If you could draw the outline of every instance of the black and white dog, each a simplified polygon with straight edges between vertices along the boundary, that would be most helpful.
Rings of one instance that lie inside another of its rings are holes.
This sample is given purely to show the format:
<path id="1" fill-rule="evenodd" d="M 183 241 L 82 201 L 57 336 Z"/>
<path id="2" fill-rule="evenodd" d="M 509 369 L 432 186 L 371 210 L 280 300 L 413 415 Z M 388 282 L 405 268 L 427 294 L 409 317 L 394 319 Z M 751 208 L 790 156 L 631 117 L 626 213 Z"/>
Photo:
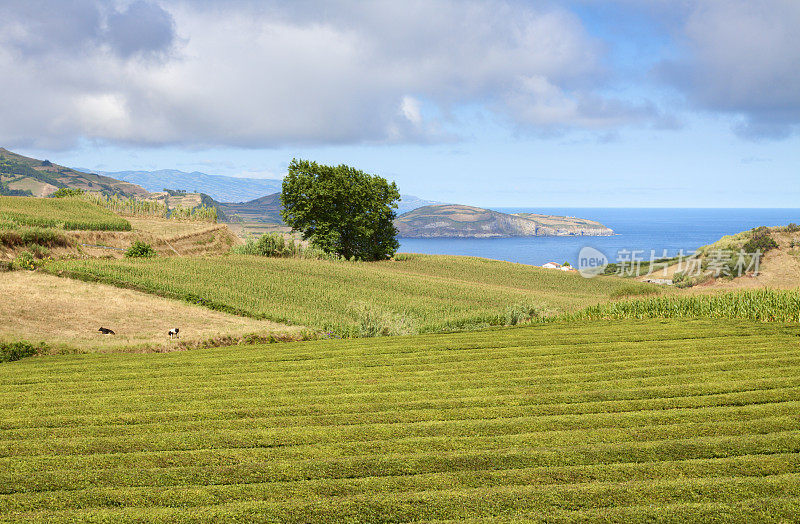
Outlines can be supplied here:
<path id="1" fill-rule="evenodd" d="M 115 335 L 115 332 L 112 330 L 107 328 L 101 327 L 100 327 L 98 331 L 105 335 Z"/>
<path id="2" fill-rule="evenodd" d="M 179 338 L 179 328 L 172 328 L 168 333 L 171 340 L 173 337 L 178 338 Z"/>

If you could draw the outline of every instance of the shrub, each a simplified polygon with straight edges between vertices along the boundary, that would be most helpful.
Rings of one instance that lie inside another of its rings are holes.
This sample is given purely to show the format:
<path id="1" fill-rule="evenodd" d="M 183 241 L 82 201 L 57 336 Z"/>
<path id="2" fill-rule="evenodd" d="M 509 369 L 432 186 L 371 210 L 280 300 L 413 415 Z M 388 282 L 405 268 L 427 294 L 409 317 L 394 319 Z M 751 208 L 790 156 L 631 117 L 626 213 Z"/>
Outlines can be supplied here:
<path id="1" fill-rule="evenodd" d="M 711 279 L 711 275 L 707 273 L 702 273 L 691 276 L 685 272 L 678 272 L 673 275 L 673 283 L 675 287 L 683 289 L 683 288 L 687 288 L 704 283 Z"/>
<path id="2" fill-rule="evenodd" d="M 795 223 L 791 223 L 787 225 L 786 230 L 789 232 L 796 232 L 800 231 L 800 225 L 799 225 Z"/>
<path id="3" fill-rule="evenodd" d="M 151 258 L 157 256 L 155 251 L 150 244 L 137 240 L 131 245 L 125 253 L 125 257 L 132 258 Z"/>
<path id="4" fill-rule="evenodd" d="M 44 353 L 48 350 L 46 344 L 40 342 L 39 346 L 34 346 L 33 344 L 23 341 L 6 343 L 0 342 L 0 362 L 7 362 L 19 360 L 26 357 L 38 354 Z"/>
<path id="5" fill-rule="evenodd" d="M 743 250 L 747 253 L 754 253 L 758 251 L 765 253 L 773 249 L 778 248 L 778 244 L 771 236 L 767 228 L 758 228 L 753 231 L 753 236 L 748 242 L 743 245 Z"/>
<path id="6" fill-rule="evenodd" d="M 50 250 L 46 247 L 37 244 L 29 245 L 29 249 L 34 258 L 38 260 L 46 257 L 50 255 Z"/>
<path id="7" fill-rule="evenodd" d="M 299 258 L 329 260 L 342 260 L 342 258 L 334 253 L 328 253 L 319 248 L 312 246 L 305 246 L 291 238 L 287 241 L 284 235 L 280 233 L 267 233 L 262 235 L 257 240 L 249 239 L 244 245 L 233 247 L 232 252 L 239 254 L 284 258 Z"/>
<path id="8" fill-rule="evenodd" d="M 541 319 L 554 315 L 556 311 L 544 304 L 533 304 L 524 302 L 518 303 L 508 307 L 505 314 L 505 324 L 510 326 Z"/>
<path id="9" fill-rule="evenodd" d="M 405 317 L 383 309 L 373 304 L 365 302 L 357 302 L 351 305 L 351 310 L 359 324 L 359 335 L 363 337 L 391 336 L 413 334 L 415 330 L 410 320 Z"/>
<path id="10" fill-rule="evenodd" d="M 77 197 L 82 196 L 85 192 L 81 189 L 63 187 L 65 188 L 60 188 L 52 194 L 52 198 Z"/>
<path id="11" fill-rule="evenodd" d="M 15 260 L 16 265 L 17 265 L 22 269 L 26 269 L 32 271 L 36 269 L 37 265 L 35 258 L 32 252 L 28 251 L 24 251 L 19 254 Z"/>

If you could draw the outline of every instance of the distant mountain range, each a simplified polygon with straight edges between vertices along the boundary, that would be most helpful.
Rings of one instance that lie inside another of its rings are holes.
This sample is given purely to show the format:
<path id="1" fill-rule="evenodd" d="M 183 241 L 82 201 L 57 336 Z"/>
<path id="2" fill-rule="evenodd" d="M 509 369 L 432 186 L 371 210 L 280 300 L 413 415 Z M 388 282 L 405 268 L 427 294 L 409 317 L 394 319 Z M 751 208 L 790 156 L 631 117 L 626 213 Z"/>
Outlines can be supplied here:
<path id="1" fill-rule="evenodd" d="M 282 180 L 274 179 L 241 178 L 218 175 L 211 175 L 200 172 L 188 172 L 166 169 L 153 171 L 91 171 L 99 174 L 136 184 L 152 192 L 159 192 L 164 189 L 183 190 L 192 193 L 205 193 L 218 202 L 247 202 L 280 191 L 282 187 Z"/>

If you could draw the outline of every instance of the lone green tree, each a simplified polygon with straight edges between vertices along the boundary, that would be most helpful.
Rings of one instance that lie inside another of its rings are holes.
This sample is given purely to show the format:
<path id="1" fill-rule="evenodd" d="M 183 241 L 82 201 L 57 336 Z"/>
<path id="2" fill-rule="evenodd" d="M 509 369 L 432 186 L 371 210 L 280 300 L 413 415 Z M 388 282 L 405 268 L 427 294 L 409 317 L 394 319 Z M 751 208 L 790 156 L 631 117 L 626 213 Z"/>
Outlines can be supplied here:
<path id="1" fill-rule="evenodd" d="M 293 229 L 302 232 L 303 238 L 328 253 L 335 253 L 348 259 L 353 257 L 363 260 L 379 260 L 390 258 L 399 247 L 393 222 L 396 217 L 395 211 L 400 195 L 395 183 L 390 183 L 385 179 L 345 165 L 328 166 L 305 160 L 292 159 L 288 169 L 288 174 L 283 181 L 281 198 L 283 207 L 281 215 L 285 223 Z"/>

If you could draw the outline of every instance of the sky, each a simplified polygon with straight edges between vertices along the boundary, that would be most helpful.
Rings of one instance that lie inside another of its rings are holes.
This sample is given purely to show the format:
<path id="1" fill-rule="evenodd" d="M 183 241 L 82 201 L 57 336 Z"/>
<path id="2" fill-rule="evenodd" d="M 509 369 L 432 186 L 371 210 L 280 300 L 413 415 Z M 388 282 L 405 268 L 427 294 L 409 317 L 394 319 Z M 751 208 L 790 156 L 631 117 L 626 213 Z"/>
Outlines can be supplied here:
<path id="1" fill-rule="evenodd" d="M 4 0 L 0 29 L 0 147 L 69 166 L 104 171 L 175 169 L 233 176 L 282 178 L 292 157 L 353 166 L 395 181 L 403 193 L 435 200 L 493 207 L 800 207 L 800 0 L 587 0 L 557 1 L 455 0 L 293 1 L 245 0 Z"/>

